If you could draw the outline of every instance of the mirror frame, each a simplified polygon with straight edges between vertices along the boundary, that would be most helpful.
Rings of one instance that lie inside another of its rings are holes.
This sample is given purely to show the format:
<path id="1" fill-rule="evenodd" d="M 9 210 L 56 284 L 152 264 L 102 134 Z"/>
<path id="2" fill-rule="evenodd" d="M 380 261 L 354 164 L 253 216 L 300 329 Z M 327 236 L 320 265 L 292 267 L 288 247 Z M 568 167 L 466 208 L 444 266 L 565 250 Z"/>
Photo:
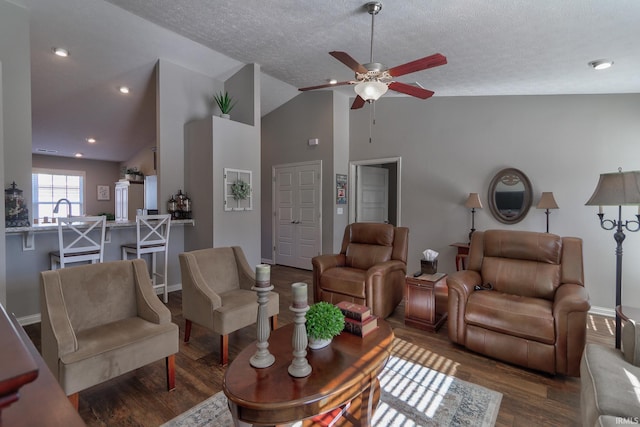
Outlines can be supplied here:
<path id="1" fill-rule="evenodd" d="M 500 222 L 506 224 L 515 224 L 523 220 L 526 216 L 532 204 L 532 186 L 527 176 L 520 170 L 513 168 L 506 168 L 499 171 L 492 179 L 488 191 L 488 201 L 490 210 L 494 218 Z M 516 175 L 524 185 L 524 191 L 523 206 L 519 213 L 512 217 L 507 217 L 500 212 L 496 205 L 495 196 L 496 188 L 497 186 L 505 175 Z"/>

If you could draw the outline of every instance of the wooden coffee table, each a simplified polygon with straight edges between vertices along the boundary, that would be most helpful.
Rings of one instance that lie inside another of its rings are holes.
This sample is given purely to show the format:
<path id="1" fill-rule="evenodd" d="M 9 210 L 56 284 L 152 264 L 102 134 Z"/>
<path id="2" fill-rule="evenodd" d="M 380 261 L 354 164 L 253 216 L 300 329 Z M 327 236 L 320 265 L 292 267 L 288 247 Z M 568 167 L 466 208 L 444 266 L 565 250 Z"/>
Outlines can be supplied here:
<path id="1" fill-rule="evenodd" d="M 335 338 L 329 346 L 319 350 L 308 350 L 307 358 L 313 370 L 306 378 L 294 378 L 287 372 L 292 360 L 292 345 L 293 323 L 272 332 L 269 341 L 269 350 L 275 357 L 275 362 L 271 367 L 261 369 L 252 367 L 248 361 L 256 351 L 255 343 L 248 346 L 230 364 L 225 374 L 223 389 L 229 401 L 229 407 L 236 423 L 242 422 L 259 425 L 285 424 L 305 419 L 304 425 L 313 425 L 312 417 L 346 406 L 345 412 L 336 425 L 370 426 L 372 417 L 379 400 L 380 392 L 378 376 L 390 356 L 394 334 L 389 324 L 380 318 L 377 329 L 363 338 L 344 332 Z"/>

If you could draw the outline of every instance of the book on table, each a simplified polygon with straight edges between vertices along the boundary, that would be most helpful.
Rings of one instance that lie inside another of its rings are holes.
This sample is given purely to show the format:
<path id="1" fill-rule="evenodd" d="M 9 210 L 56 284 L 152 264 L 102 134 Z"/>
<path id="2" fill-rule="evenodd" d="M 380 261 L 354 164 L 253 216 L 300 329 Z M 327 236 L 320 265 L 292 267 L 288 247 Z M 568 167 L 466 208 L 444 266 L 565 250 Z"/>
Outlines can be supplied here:
<path id="1" fill-rule="evenodd" d="M 367 307 L 363 305 L 352 303 L 345 301 L 343 301 L 339 303 L 338 302 L 337 307 L 341 310 L 345 317 L 359 321 L 363 321 L 371 316 L 371 310 Z"/>
<path id="2" fill-rule="evenodd" d="M 345 324 L 344 331 L 348 332 L 357 336 L 364 337 L 370 333 L 378 327 L 377 321 L 378 317 L 374 315 L 370 315 L 368 318 L 363 321 L 359 321 L 345 316 Z"/>

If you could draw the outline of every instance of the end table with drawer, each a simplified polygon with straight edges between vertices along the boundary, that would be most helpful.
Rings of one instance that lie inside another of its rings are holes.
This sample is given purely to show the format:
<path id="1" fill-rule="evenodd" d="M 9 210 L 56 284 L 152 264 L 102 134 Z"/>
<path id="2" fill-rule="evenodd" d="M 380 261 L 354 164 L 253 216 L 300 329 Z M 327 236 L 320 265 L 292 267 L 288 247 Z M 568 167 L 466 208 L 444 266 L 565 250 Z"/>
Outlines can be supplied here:
<path id="1" fill-rule="evenodd" d="M 432 332 L 436 332 L 442 325 L 447 317 L 446 307 L 437 307 L 437 303 L 436 292 L 447 292 L 446 279 L 447 275 L 443 273 L 436 273 L 434 274 L 423 274 L 417 277 L 407 276 L 405 282 L 406 290 L 405 313 L 405 324 L 411 326 Z"/>

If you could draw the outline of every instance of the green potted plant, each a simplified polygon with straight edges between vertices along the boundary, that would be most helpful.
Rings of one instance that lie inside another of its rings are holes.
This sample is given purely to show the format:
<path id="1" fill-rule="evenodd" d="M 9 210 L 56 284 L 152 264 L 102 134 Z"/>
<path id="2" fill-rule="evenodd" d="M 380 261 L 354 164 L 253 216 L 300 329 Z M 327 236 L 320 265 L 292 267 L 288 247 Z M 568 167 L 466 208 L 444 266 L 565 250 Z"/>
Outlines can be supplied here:
<path id="1" fill-rule="evenodd" d="M 334 305 L 327 302 L 319 302 L 312 305 L 306 313 L 306 328 L 309 341 L 309 348 L 314 349 L 322 348 L 328 345 L 331 341 L 333 337 L 339 335 L 344 328 L 344 316 L 340 309 Z"/>
<path id="2" fill-rule="evenodd" d="M 220 92 L 214 95 L 214 100 L 221 112 L 221 117 L 228 119 L 230 111 L 232 110 L 236 103 L 230 95 L 225 91 L 224 93 Z"/>

